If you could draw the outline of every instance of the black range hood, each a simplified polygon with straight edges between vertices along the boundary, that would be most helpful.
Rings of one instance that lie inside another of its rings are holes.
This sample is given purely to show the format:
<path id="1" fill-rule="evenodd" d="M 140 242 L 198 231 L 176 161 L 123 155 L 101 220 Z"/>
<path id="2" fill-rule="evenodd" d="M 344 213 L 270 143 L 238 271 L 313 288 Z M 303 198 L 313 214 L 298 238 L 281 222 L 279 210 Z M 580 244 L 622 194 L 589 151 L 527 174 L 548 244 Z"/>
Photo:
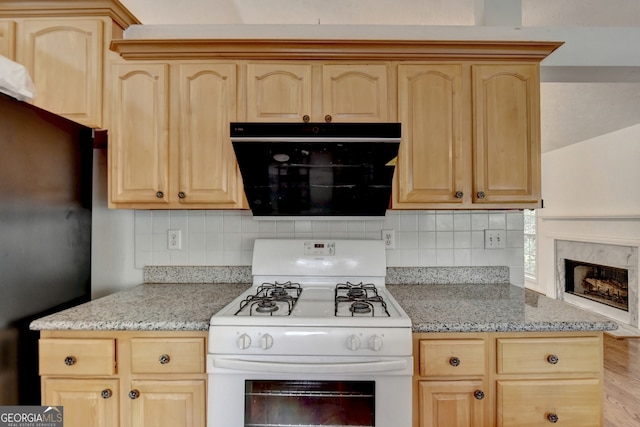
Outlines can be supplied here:
<path id="1" fill-rule="evenodd" d="M 231 123 L 230 135 L 243 180 L 245 193 L 254 217 L 259 218 L 303 217 L 384 217 L 390 201 L 393 175 L 400 142 L 401 128 L 400 123 Z"/>

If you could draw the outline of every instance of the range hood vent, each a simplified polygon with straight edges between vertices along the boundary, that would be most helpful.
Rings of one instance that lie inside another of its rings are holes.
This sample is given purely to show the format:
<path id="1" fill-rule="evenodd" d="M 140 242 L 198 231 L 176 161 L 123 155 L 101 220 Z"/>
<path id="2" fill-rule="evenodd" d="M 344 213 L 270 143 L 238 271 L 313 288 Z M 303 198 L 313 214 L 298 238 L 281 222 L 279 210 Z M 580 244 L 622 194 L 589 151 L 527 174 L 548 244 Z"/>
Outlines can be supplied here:
<path id="1" fill-rule="evenodd" d="M 400 142 L 401 128 L 400 123 L 231 123 L 230 136 L 243 179 L 245 194 L 255 218 L 274 219 L 287 217 L 364 218 L 384 216 L 390 202 L 393 175 Z"/>

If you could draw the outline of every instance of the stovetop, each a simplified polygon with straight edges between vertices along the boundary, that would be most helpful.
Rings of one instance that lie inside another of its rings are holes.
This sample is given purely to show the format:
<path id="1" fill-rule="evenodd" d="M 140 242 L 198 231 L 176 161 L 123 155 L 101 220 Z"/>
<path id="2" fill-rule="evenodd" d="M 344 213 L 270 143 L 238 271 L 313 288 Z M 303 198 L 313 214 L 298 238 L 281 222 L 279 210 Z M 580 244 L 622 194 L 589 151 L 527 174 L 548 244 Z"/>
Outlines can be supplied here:
<path id="1" fill-rule="evenodd" d="M 253 286 L 212 317 L 211 325 L 307 326 L 396 327 L 411 327 L 410 319 L 385 288 L 386 267 L 386 253 L 382 240 L 372 240 L 256 239 L 254 246 L 252 268 Z"/>
<path id="2" fill-rule="evenodd" d="M 211 325 L 253 325 L 326 326 L 333 325 L 367 327 L 410 327 L 410 319 L 385 288 L 366 283 L 354 283 L 348 282 L 336 284 L 306 286 L 298 283 L 286 282 L 284 283 L 267 283 L 252 287 L 239 296 L 222 310 L 214 315 L 211 320 Z"/>

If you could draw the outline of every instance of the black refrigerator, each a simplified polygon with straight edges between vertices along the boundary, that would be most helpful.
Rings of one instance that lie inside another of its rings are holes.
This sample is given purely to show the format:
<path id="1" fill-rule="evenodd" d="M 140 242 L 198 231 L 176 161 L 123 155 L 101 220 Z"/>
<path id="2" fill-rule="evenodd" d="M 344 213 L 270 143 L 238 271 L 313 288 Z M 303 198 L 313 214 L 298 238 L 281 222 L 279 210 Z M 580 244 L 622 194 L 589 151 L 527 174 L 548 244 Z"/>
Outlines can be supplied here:
<path id="1" fill-rule="evenodd" d="M 38 374 L 37 346 L 38 332 L 29 330 L 29 323 L 36 318 L 90 300 L 91 264 L 91 204 L 94 133 L 92 129 L 0 93 L 0 391 L 0 404 L 40 405 L 40 384 Z"/>

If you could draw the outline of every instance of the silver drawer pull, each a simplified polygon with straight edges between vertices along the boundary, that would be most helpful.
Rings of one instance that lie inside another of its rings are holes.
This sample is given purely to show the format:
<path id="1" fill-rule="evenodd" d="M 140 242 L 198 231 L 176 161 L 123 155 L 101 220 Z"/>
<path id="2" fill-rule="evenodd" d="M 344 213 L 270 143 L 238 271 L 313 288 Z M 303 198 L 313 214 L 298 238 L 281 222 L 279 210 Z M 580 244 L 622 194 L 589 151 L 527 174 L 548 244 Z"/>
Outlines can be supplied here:
<path id="1" fill-rule="evenodd" d="M 130 399 L 136 399 L 140 396 L 140 392 L 139 391 L 134 389 L 135 390 L 131 390 L 128 395 Z"/>
<path id="2" fill-rule="evenodd" d="M 481 390 L 475 390 L 474 392 L 474 396 L 477 400 L 481 400 L 484 399 L 485 395 L 483 391 Z"/>
<path id="3" fill-rule="evenodd" d="M 164 365 L 164 364 L 168 364 L 170 361 L 170 356 L 166 354 L 164 354 L 159 357 L 159 362 Z"/>
<path id="4" fill-rule="evenodd" d="M 457 357 L 451 357 L 449 360 L 449 364 L 454 367 L 456 367 L 460 365 L 460 359 Z"/>
<path id="5" fill-rule="evenodd" d="M 547 418 L 550 423 L 557 423 L 559 418 L 558 418 L 557 414 L 553 413 L 549 413 L 548 415 L 547 413 Z"/>
<path id="6" fill-rule="evenodd" d="M 73 356 L 66 356 L 64 360 L 65 365 L 70 366 L 74 365 L 76 362 L 76 358 Z"/>
<path id="7" fill-rule="evenodd" d="M 105 399 L 107 399 L 111 397 L 112 395 L 112 391 L 109 389 L 104 389 L 101 393 L 101 397 Z"/>
<path id="8" fill-rule="evenodd" d="M 553 365 L 557 364 L 559 360 L 558 356 L 551 354 L 553 355 L 549 355 L 547 358 L 548 363 L 549 363 Z"/>

